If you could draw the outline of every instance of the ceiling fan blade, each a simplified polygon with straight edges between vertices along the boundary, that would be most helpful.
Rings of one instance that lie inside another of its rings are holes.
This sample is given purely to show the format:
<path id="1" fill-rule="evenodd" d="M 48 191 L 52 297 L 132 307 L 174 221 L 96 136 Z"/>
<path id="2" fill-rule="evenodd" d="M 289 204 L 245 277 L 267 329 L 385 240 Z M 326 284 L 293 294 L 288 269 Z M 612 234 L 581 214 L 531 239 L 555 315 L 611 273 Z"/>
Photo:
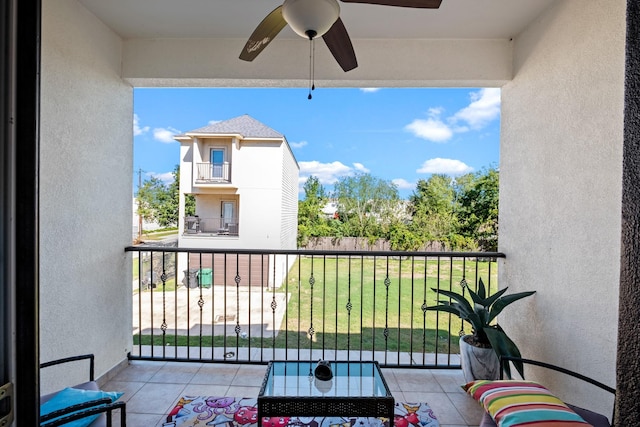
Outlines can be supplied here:
<path id="1" fill-rule="evenodd" d="M 381 5 L 402 7 L 421 8 L 439 8 L 442 0 L 341 0 L 342 2 L 349 3 L 357 3 L 376 4 Z"/>
<path id="2" fill-rule="evenodd" d="M 241 59 L 247 61 L 251 61 L 261 53 L 264 49 L 277 35 L 287 24 L 282 15 L 282 6 L 279 6 L 265 17 L 256 28 L 245 45 L 239 57 Z"/>
<path id="3" fill-rule="evenodd" d="M 345 72 L 352 70 L 358 66 L 355 52 L 348 34 L 342 21 L 339 17 L 337 20 L 327 32 L 322 36 L 328 48 L 338 63 Z"/>

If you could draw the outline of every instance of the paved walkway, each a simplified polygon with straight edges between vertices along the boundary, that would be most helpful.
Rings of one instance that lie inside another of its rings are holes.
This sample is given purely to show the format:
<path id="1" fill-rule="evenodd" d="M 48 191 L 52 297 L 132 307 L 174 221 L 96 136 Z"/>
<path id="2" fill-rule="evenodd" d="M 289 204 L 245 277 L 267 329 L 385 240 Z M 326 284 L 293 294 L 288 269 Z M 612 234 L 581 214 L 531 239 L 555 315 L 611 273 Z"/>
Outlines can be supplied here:
<path id="1" fill-rule="evenodd" d="M 133 294 L 133 333 L 151 334 L 158 335 L 162 334 L 162 326 L 165 322 L 167 334 L 203 336 L 219 335 L 236 336 L 235 328 L 238 321 L 244 333 L 254 337 L 271 337 L 279 331 L 286 307 L 286 294 L 244 289 L 237 291 L 235 287 L 217 289 L 205 288 L 200 293 L 200 288 L 189 288 L 181 287 L 174 291 L 167 292 L 149 291 Z M 276 307 L 275 312 L 272 308 L 273 303 Z"/>

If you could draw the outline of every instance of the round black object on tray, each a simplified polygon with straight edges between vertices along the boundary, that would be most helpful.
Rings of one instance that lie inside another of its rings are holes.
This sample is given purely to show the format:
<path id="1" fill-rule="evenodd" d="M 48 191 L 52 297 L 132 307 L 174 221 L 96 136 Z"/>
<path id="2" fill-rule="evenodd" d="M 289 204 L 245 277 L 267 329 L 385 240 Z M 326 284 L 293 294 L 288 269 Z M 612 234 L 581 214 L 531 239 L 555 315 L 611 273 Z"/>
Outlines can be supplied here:
<path id="1" fill-rule="evenodd" d="M 315 377 L 319 380 L 326 381 L 331 380 L 333 376 L 331 369 L 330 363 L 329 361 L 319 360 L 314 372 Z"/>

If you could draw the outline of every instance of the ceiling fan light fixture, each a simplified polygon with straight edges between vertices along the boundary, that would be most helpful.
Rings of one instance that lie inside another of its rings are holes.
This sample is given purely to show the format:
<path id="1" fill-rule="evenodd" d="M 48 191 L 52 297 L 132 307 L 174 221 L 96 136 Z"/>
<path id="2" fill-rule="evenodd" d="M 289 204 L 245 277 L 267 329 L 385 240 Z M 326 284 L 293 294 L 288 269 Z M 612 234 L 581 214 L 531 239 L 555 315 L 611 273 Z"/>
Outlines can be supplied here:
<path id="1" fill-rule="evenodd" d="M 285 0 L 282 7 L 282 15 L 291 28 L 300 36 L 306 38 L 314 38 L 324 35 L 338 19 L 340 10 L 337 0 Z"/>

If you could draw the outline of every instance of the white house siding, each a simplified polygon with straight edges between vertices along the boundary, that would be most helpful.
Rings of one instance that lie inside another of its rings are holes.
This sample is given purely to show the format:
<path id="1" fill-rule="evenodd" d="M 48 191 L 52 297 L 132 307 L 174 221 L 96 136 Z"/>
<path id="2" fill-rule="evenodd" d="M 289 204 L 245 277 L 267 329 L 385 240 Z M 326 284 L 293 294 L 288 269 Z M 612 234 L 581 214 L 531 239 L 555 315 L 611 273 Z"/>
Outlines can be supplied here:
<path id="1" fill-rule="evenodd" d="M 283 156 L 282 179 L 282 185 L 281 220 L 281 247 L 284 249 L 295 249 L 297 245 L 298 204 L 298 189 L 299 167 L 287 144 L 284 143 L 282 152 Z"/>
<path id="2" fill-rule="evenodd" d="M 240 145 L 240 149 L 235 153 L 233 183 L 238 185 L 240 197 L 239 218 L 239 225 L 240 240 L 243 248 L 270 249 L 280 249 L 280 212 L 282 195 L 281 180 L 282 156 L 281 151 L 283 142 L 279 141 L 268 142 L 264 141 L 249 142 L 243 141 Z"/>
<path id="3" fill-rule="evenodd" d="M 622 162 L 625 2 L 621 0 L 561 1 L 514 40 L 514 79 L 502 90 L 502 132 L 500 174 L 500 227 L 499 250 L 508 255 L 500 269 L 500 284 L 513 291 L 538 290 L 536 296 L 515 303 L 501 322 L 519 345 L 524 356 L 558 364 L 587 374 L 610 385 L 615 385 L 616 349 L 620 255 L 621 169 Z M 596 393 L 589 387 L 573 385 L 553 374 L 545 376 L 530 375 L 539 379 L 572 402 L 607 412 L 611 410 L 611 398 Z"/>
<path id="4" fill-rule="evenodd" d="M 131 233 L 132 133 L 133 99 L 132 88 L 120 79 L 122 41 L 75 0 L 47 0 L 42 3 L 42 54 L 39 191 L 40 232 L 39 239 L 40 267 L 40 356 L 42 361 L 84 353 L 96 353 L 96 375 L 100 375 L 124 360 L 131 347 L 131 260 L 122 249 L 131 243 Z M 86 378 L 73 377 L 82 373 L 73 367 L 68 372 L 42 376 L 42 392 Z"/>
<path id="5" fill-rule="evenodd" d="M 298 187 L 299 167 L 287 143 L 282 144 L 281 188 L 280 215 L 280 249 L 297 249 L 297 225 L 298 203 Z M 274 267 L 274 277 L 269 277 L 269 285 L 278 287 L 285 281 L 289 270 L 298 257 L 293 256 L 279 255 L 270 256 L 270 261 Z"/>

